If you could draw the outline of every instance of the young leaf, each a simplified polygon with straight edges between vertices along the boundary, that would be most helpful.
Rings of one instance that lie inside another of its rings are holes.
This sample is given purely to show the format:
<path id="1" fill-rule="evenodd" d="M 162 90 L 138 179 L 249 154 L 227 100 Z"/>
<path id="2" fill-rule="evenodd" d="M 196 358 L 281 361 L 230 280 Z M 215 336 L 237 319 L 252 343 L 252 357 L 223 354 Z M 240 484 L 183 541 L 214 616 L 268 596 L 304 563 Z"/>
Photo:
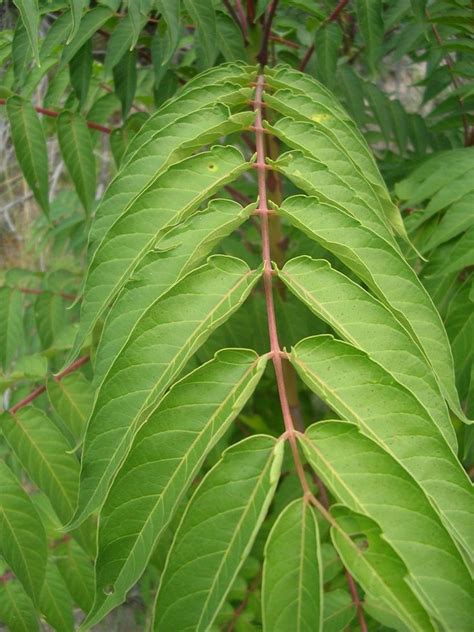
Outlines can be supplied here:
<path id="1" fill-rule="evenodd" d="M 313 508 L 302 499 L 297 499 L 288 505 L 275 522 L 268 538 L 265 548 L 265 558 L 263 572 L 262 599 L 263 629 L 269 632 L 285 632 L 289 630 L 297 630 L 301 632 L 318 632 L 323 630 L 322 624 L 323 618 L 322 564 L 318 525 Z"/>
<path id="2" fill-rule="evenodd" d="M 19 581 L 13 577 L 0 580 L 0 623 L 7 625 L 10 632 L 39 632 L 39 627 L 38 617 L 33 603 L 23 589 Z"/>
<path id="3" fill-rule="evenodd" d="M 61 521 L 65 523 L 70 519 L 74 510 L 77 496 L 79 477 L 79 463 L 76 457 L 68 452 L 70 448 L 69 443 L 56 426 L 41 409 L 30 406 L 22 409 L 13 414 L 6 412 L 2 415 L 2 429 L 5 438 L 18 457 L 30 477 L 47 496 Z"/>
<path id="4" fill-rule="evenodd" d="M 275 439 L 268 436 L 260 435 L 248 438 L 228 448 L 219 462 L 205 477 L 195 493 L 176 533 L 161 580 L 156 599 L 153 629 L 162 632 L 173 632 L 177 630 L 203 632 L 211 626 L 243 562 L 249 553 L 260 526 L 266 514 L 277 484 L 278 476 L 271 480 L 270 476 L 276 443 Z"/>
<path id="5" fill-rule="evenodd" d="M 374 75 L 377 74 L 379 62 L 382 51 L 382 45 L 384 33 L 384 28 L 382 14 L 382 0 L 356 0 L 355 6 L 358 22 L 365 45 L 367 59 L 370 70 Z"/>
<path id="6" fill-rule="evenodd" d="M 375 520 L 383 533 L 383 537 L 398 554 L 407 567 L 409 574 L 406 581 L 424 606 L 445 628 L 465 632 L 470 631 L 474 610 L 471 576 L 456 546 L 420 487 L 400 463 L 375 442 L 360 433 L 355 425 L 341 421 L 315 423 L 301 440 L 301 445 L 309 461 L 337 498 L 353 511 L 363 514 Z"/>
<path id="7" fill-rule="evenodd" d="M 459 541 L 470 558 L 474 559 L 474 534 L 471 526 L 474 522 L 474 507 L 472 486 L 464 470 L 431 418 L 415 396 L 363 352 L 346 343 L 335 340 L 330 336 L 316 336 L 298 343 L 292 353 L 291 361 L 309 387 L 324 397 L 331 407 L 345 418 L 356 423 L 406 468 L 416 480 L 437 509 L 452 535 Z M 436 462 L 436 474 L 426 465 Z"/>
<path id="8" fill-rule="evenodd" d="M 96 183 L 96 168 L 91 135 L 84 118 L 79 114 L 66 111 L 58 117 L 58 139 L 64 160 L 72 179 L 78 195 L 87 214 L 91 213 L 95 197 Z"/>
<path id="9" fill-rule="evenodd" d="M 0 496 L 0 551 L 4 559 L 15 574 L 30 597 L 38 604 L 40 595 L 44 581 L 47 556 L 47 544 L 45 531 L 39 515 L 30 499 L 6 464 L 0 460 L 0 484 L 2 492 Z"/>
<path id="10" fill-rule="evenodd" d="M 16 155 L 24 176 L 33 192 L 37 201 L 47 215 L 49 212 L 48 189 L 48 161 L 46 143 L 42 124 L 33 106 L 27 101 L 18 96 L 12 96 L 7 101 L 7 111 L 11 128 L 11 133 Z"/>
<path id="11" fill-rule="evenodd" d="M 314 260 L 308 257 L 299 257 L 286 263 L 279 276 L 289 289 L 317 315 L 330 324 L 339 335 L 353 345 L 368 353 L 370 357 L 393 375 L 395 379 L 410 390 L 426 408 L 455 454 L 457 451 L 457 439 L 443 398 L 426 358 L 403 326 L 385 306 L 366 291 L 343 274 L 333 269 L 326 260 Z"/>
<path id="12" fill-rule="evenodd" d="M 346 568 L 364 589 L 364 609 L 383 624 L 400 631 L 409 630 L 415 632 L 434 632 L 435 628 L 410 587 L 405 580 L 408 574 L 407 568 L 391 546 L 383 539 L 381 531 L 377 524 L 368 517 L 355 513 L 340 505 L 331 507 L 331 512 L 337 523 L 331 529 L 331 538 Z"/>
<path id="13" fill-rule="evenodd" d="M 17 7 L 20 13 L 22 21 L 28 34 L 32 50 L 37 64 L 40 64 L 38 41 L 39 17 L 38 0 L 14 0 L 14 3 Z"/>
<path id="14" fill-rule="evenodd" d="M 150 415 L 136 436 L 131 449 L 110 490 L 100 515 L 96 569 L 96 598 L 94 607 L 87 619 L 87 625 L 94 625 L 111 609 L 125 599 L 126 592 L 137 580 L 144 569 L 158 538 L 173 516 L 183 496 L 197 475 L 206 455 L 224 433 L 252 393 L 265 368 L 267 360 L 248 350 L 222 350 L 214 359 L 199 368 L 174 385 L 155 410 Z M 141 490 L 139 498 L 136 493 L 138 486 Z"/>
<path id="15" fill-rule="evenodd" d="M 81 521 L 102 503 L 119 464 L 128 451 L 133 435 L 144 420 L 146 411 L 161 397 L 173 378 L 177 376 L 192 355 L 215 329 L 223 322 L 243 303 L 260 276 L 260 271 L 251 271 L 245 263 L 232 257 L 213 256 L 207 264 L 190 273 L 150 306 L 137 323 L 127 342 L 111 367 L 98 391 L 84 441 L 79 500 L 75 521 Z M 187 308 L 192 296 L 194 317 L 188 319 Z M 140 368 L 147 365 L 146 374 Z"/>
<path id="16" fill-rule="evenodd" d="M 335 206 L 322 204 L 315 198 L 296 196 L 285 200 L 280 209 L 283 214 L 293 224 L 332 252 L 361 278 L 380 299 L 385 302 L 397 318 L 415 337 L 432 366 L 443 394 L 454 412 L 463 420 L 464 416 L 455 386 L 453 361 L 446 334 L 441 320 L 428 294 L 421 284 L 412 268 L 390 244 Z"/>

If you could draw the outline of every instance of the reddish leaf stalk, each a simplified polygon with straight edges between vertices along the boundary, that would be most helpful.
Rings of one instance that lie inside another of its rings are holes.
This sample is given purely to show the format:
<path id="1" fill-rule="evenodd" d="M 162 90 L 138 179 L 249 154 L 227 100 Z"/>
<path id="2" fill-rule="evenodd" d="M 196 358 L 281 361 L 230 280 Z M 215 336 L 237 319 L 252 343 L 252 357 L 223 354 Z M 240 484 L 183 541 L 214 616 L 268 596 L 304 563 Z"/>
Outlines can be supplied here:
<path id="1" fill-rule="evenodd" d="M 256 117 L 254 129 L 256 140 L 256 150 L 257 158 L 255 164 L 258 176 L 258 188 L 259 204 L 256 212 L 260 218 L 261 237 L 262 241 L 263 279 L 270 344 L 270 354 L 274 367 L 279 397 L 286 432 L 281 437 L 289 441 L 297 474 L 303 491 L 305 500 L 313 505 L 330 524 L 335 525 L 335 520 L 329 511 L 327 494 L 322 481 L 318 481 L 325 493 L 321 495 L 322 503 L 316 498 L 309 487 L 299 453 L 296 439 L 298 432 L 294 426 L 284 377 L 283 364 L 283 358 L 288 356 L 281 349 L 278 336 L 273 294 L 273 276 L 269 217 L 272 212 L 268 207 L 267 184 L 267 171 L 265 141 L 265 130 L 263 126 L 263 113 L 264 109 L 263 96 L 265 82 L 264 75 L 260 74 L 257 79 L 254 104 L 254 109 Z M 346 568 L 345 573 L 362 632 L 368 632 L 361 603 L 355 582 Z"/>
<path id="2" fill-rule="evenodd" d="M 86 121 L 87 126 L 91 129 L 104 133 L 108 134 L 112 133 L 113 130 L 110 128 L 91 121 Z M 39 113 L 51 117 L 58 117 L 61 113 L 56 111 L 37 106 L 35 106 L 35 110 Z M 0 99 L 0 105 L 6 105 L 6 99 Z"/>
<path id="3" fill-rule="evenodd" d="M 26 406 L 46 391 L 46 386 L 42 385 L 33 390 L 31 393 L 8 410 L 11 414 L 15 414 L 17 411 Z M 79 358 L 54 377 L 54 381 L 59 381 L 65 377 L 78 369 L 89 361 L 89 356 L 86 355 Z"/>
<path id="4" fill-rule="evenodd" d="M 270 210 L 268 208 L 267 195 L 265 137 L 263 125 L 263 102 L 262 97 L 264 86 L 264 77 L 261 73 L 258 77 L 255 95 L 255 130 L 257 157 L 256 165 L 258 176 L 258 188 L 259 200 L 258 213 L 260 217 L 260 224 L 262 244 L 263 278 L 270 344 L 270 353 L 274 367 L 281 408 L 287 437 L 290 444 L 297 472 L 305 494 L 311 494 L 299 455 L 296 439 L 296 434 L 291 413 L 285 384 L 282 359 L 283 353 L 279 342 L 273 296 L 273 277 L 269 223 Z"/>
<path id="5" fill-rule="evenodd" d="M 35 295 L 48 294 L 56 296 L 60 296 L 66 300 L 74 300 L 77 298 L 76 295 L 60 292 L 30 288 L 22 287 L 6 286 L 2 287 L 8 287 L 13 290 L 17 290 L 22 293 Z"/>

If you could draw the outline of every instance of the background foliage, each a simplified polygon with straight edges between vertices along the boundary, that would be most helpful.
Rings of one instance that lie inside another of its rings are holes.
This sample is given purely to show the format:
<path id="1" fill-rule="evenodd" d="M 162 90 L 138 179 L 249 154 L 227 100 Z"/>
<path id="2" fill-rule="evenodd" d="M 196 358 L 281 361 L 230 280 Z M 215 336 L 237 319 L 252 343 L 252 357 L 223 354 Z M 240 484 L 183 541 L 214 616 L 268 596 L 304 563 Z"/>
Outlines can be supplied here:
<path id="1" fill-rule="evenodd" d="M 238 1 L 185 0 L 19 1 L 0 4 L 1 110 L 1 218 L 0 357 L 3 400 L 1 451 L 0 620 L 9 630 L 72 630 L 85 616 L 95 630 L 112 607 L 117 608 L 103 625 L 142 629 L 151 624 L 158 589 L 155 629 L 293 630 L 297 618 L 303 630 L 468 630 L 470 577 L 464 560 L 472 554 L 468 473 L 474 468 L 473 428 L 465 422 L 474 412 L 472 365 L 474 331 L 472 275 L 474 230 L 473 7 L 468 0 Z M 292 357 L 282 362 L 291 415 L 298 430 L 311 426 L 299 440 L 306 463 L 303 474 L 278 438 L 283 431 L 277 388 L 268 355 L 267 304 L 262 290 L 257 171 L 249 166 L 256 146 L 255 113 L 261 108 L 274 140 L 264 143 L 271 170 L 266 179 L 269 201 L 279 208 L 281 223 L 268 216 L 278 280 L 272 281 L 280 344 Z M 185 221 L 161 236 L 157 246 L 140 250 L 137 224 L 126 225 L 126 245 L 120 233 L 94 273 L 113 219 L 161 168 L 160 188 L 172 191 L 161 207 Z M 125 247 L 139 251 L 139 267 L 127 285 L 113 257 Z M 121 397 L 137 382 L 153 394 L 131 414 Z M 194 551 L 210 531 L 218 535 L 226 554 L 207 541 L 205 573 Z M 267 62 L 265 112 L 256 95 L 257 62 Z M 156 346 L 152 327 L 171 323 L 163 338 L 181 351 L 174 356 Z M 139 364 L 148 350 L 149 367 L 117 384 L 106 377 Z M 131 329 L 146 340 L 134 355 L 120 351 Z M 167 291 L 154 318 L 135 329 L 141 313 Z M 97 473 L 86 469 L 103 458 L 102 445 L 114 468 Z M 126 523 L 131 514 L 140 524 L 142 542 L 137 545 Z M 190 344 L 181 343 L 189 306 L 199 324 L 186 331 Z M 452 349 L 456 393 L 451 380 L 444 327 Z M 109 417 L 120 437 L 103 443 Z M 319 198 L 316 216 L 304 195 L 282 200 L 300 192 Z M 338 142 L 311 142 L 316 128 Z M 317 507 L 301 499 L 301 477 Z M 162 505 L 146 505 L 147 492 L 160 495 Z M 305 82 L 289 68 L 300 70 L 323 85 Z M 199 623 L 181 618 L 183 612 L 200 613 Z M 201 575 L 203 603 L 193 592 Z M 187 608 L 176 607 L 183 594 L 191 597 Z M 414 455 L 406 437 L 418 436 Z M 352 317 L 357 304 L 363 327 Z"/>

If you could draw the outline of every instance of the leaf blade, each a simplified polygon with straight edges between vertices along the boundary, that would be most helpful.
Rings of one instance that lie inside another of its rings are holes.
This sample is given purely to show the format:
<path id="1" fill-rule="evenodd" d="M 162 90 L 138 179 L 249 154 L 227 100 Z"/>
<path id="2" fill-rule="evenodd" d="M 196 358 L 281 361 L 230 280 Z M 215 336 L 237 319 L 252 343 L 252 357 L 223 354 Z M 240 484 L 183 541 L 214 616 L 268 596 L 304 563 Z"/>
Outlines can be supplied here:
<path id="1" fill-rule="evenodd" d="M 98 392 L 85 437 L 78 508 L 75 518 L 76 523 L 82 520 L 103 502 L 107 488 L 115 471 L 128 449 L 131 438 L 147 408 L 157 401 L 172 380 L 184 366 L 193 353 L 219 324 L 226 320 L 243 302 L 260 276 L 260 271 L 252 271 L 240 260 L 220 255 L 211 258 L 209 263 L 190 273 L 151 306 L 138 322 L 126 345 L 112 366 Z M 187 307 L 190 295 L 194 297 L 194 311 L 192 320 L 187 319 Z M 116 390 L 119 384 L 124 384 L 124 380 L 128 383 L 127 392 L 122 392 L 118 400 Z M 142 369 L 144 363 L 148 367 L 145 375 Z M 109 413 L 114 409 L 112 419 Z"/>
<path id="2" fill-rule="evenodd" d="M 181 499 L 198 473 L 205 456 L 227 429 L 253 391 L 261 376 L 266 364 L 266 358 L 260 358 L 253 352 L 242 350 L 223 350 L 216 357 L 175 384 L 138 432 L 132 447 L 111 488 L 101 512 L 98 535 L 98 556 L 96 564 L 96 602 L 87 619 L 87 625 L 94 625 L 111 609 L 125 599 L 126 593 L 140 576 L 159 536 L 172 517 Z M 133 514 L 134 519 L 130 529 L 127 518 Z M 110 586 L 114 587 L 113 594 L 103 592 Z M 141 490 L 141 499 L 136 496 L 137 484 Z"/>
<path id="3" fill-rule="evenodd" d="M 317 632 L 322 630 L 323 604 L 323 594 L 322 565 L 318 525 L 312 507 L 302 499 L 297 499 L 291 503 L 281 512 L 273 526 L 266 543 L 263 573 L 262 598 L 263 630 L 272 631 L 294 630 L 300 632 Z"/>
<path id="4" fill-rule="evenodd" d="M 179 629 L 183 631 L 203 631 L 211 625 L 243 561 L 249 552 L 255 536 L 269 506 L 276 484 L 270 481 L 270 473 L 276 443 L 273 438 L 261 435 L 252 437 L 234 445 L 225 452 L 223 458 L 206 476 L 196 492 L 182 520 L 172 546 L 157 595 L 153 629 L 163 632 Z M 201 558 L 205 557 L 206 573 L 201 573 L 198 581 Z M 218 538 L 209 538 L 210 530 L 217 524 Z M 191 600 L 193 606 L 188 608 L 181 606 Z M 210 517 L 203 523 L 203 512 Z M 242 471 L 246 471 L 246 478 L 242 479 Z M 196 580 L 201 589 L 196 592 Z M 226 508 L 220 513 L 218 506 Z M 196 551 L 203 554 L 197 558 Z M 192 541 L 191 547 L 185 545 Z"/>
<path id="5" fill-rule="evenodd" d="M 11 127 L 11 133 L 16 155 L 24 176 L 33 192 L 34 196 L 47 216 L 49 212 L 48 186 L 48 161 L 45 137 L 41 121 L 31 103 L 17 96 L 11 96 L 7 101 L 6 107 Z"/>

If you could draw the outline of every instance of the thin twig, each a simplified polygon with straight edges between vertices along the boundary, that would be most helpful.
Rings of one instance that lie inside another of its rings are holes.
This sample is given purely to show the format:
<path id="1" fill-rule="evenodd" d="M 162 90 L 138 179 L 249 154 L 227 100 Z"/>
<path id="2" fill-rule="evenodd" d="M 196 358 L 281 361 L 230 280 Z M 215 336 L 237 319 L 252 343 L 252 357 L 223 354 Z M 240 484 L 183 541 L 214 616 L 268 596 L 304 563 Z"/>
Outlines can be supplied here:
<path id="1" fill-rule="evenodd" d="M 113 130 L 110 128 L 91 121 L 86 121 L 87 126 L 91 129 L 99 131 L 103 133 L 110 134 Z M 60 114 L 60 112 L 37 106 L 34 106 L 34 109 L 39 113 L 51 117 L 58 117 Z M 0 105 L 5 105 L 7 100 L 2 98 L 0 100 Z"/>
<path id="2" fill-rule="evenodd" d="M 264 77 L 262 73 L 258 77 L 255 98 L 255 131 L 257 160 L 259 207 L 261 237 L 262 241 L 263 279 L 270 346 L 270 355 L 273 363 L 285 429 L 285 434 L 290 444 L 297 473 L 305 494 L 311 494 L 298 451 L 295 430 L 292 417 L 285 383 L 282 357 L 283 353 L 279 343 L 273 295 L 273 280 L 269 223 L 269 212 L 267 198 L 267 179 L 265 143 L 265 138 L 263 124 L 263 99 Z"/>
<path id="3" fill-rule="evenodd" d="M 46 391 L 46 385 L 42 385 L 33 390 L 30 394 L 9 409 L 10 414 L 15 414 L 17 411 L 26 406 Z M 54 377 L 53 379 L 58 382 L 65 377 L 78 369 L 89 361 L 89 356 L 87 355 L 79 358 Z"/>
<path id="4" fill-rule="evenodd" d="M 267 17 L 265 21 L 262 38 L 261 48 L 256 58 L 262 67 L 268 64 L 268 50 L 269 38 L 271 33 L 271 29 L 276 10 L 278 4 L 278 0 L 273 0 L 267 13 Z"/>
<path id="5" fill-rule="evenodd" d="M 238 14 L 234 8 L 229 0 L 223 0 L 223 3 L 229 13 L 231 17 L 236 23 L 239 27 L 242 32 L 243 37 L 245 45 L 249 44 L 248 43 L 248 34 L 246 21 L 244 12 Z M 239 8 L 242 9 L 242 7 Z"/>
<path id="6" fill-rule="evenodd" d="M 348 4 L 349 0 L 340 0 L 335 8 L 331 14 L 324 20 L 320 24 L 316 29 L 316 33 L 325 26 L 329 23 L 336 20 L 343 9 Z M 304 71 L 315 50 L 315 46 L 313 43 L 308 49 L 305 54 L 299 66 L 299 71 Z"/>

